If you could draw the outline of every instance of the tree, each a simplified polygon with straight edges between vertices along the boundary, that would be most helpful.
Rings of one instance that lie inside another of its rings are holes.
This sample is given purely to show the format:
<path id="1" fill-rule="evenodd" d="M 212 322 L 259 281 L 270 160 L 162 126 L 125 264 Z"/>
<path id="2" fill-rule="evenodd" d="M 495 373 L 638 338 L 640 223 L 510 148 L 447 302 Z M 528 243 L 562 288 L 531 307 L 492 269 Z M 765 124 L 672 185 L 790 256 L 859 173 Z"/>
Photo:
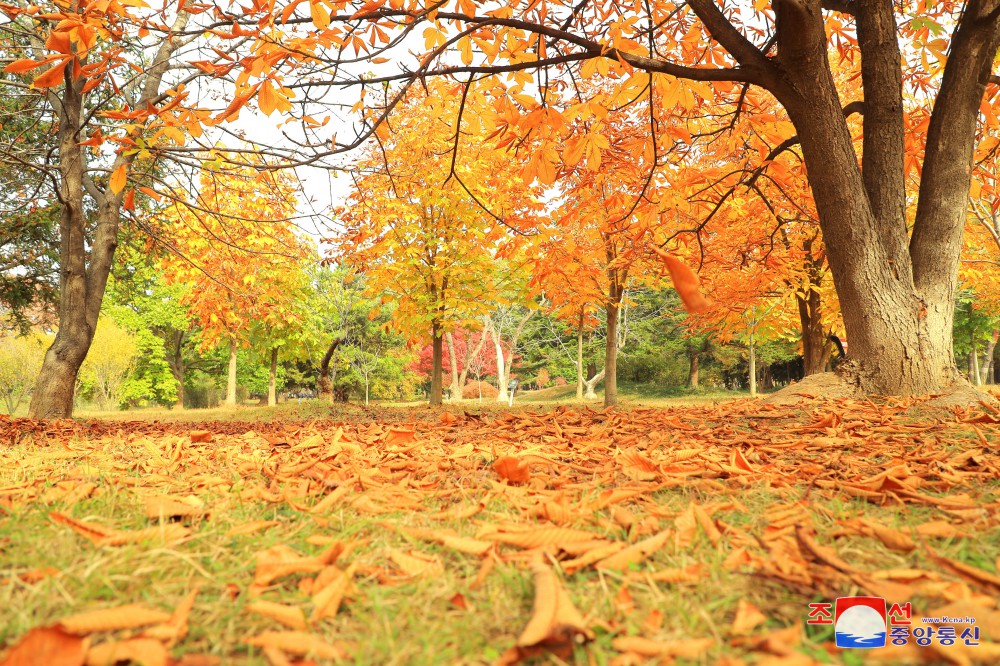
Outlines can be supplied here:
<path id="1" fill-rule="evenodd" d="M 134 368 L 139 349 L 135 336 L 108 318 L 100 318 L 98 323 L 94 338 L 80 372 L 81 382 L 90 386 L 100 408 L 105 411 L 118 408 L 123 402 L 126 380 Z"/>
<path id="2" fill-rule="evenodd" d="M 66 417 L 71 414 L 77 375 L 93 338 L 117 243 L 122 209 L 133 207 L 134 191 L 125 187 L 138 166 L 146 166 L 155 149 L 184 135 L 175 127 L 185 121 L 175 109 L 186 96 L 180 87 L 165 91 L 165 76 L 176 52 L 196 37 L 182 36 L 191 14 L 166 3 L 162 13 L 114 3 L 78 7 L 57 3 L 47 5 L 4 5 L 0 10 L 7 19 L 0 28 L 5 45 L 18 56 L 3 69 L 12 76 L 0 80 L 2 92 L 29 100 L 35 125 L 57 128 L 43 160 L 37 160 L 37 147 L 21 144 L 4 157 L 53 181 L 53 198 L 59 202 L 59 327 L 40 372 L 29 411 L 33 417 Z"/>
<path id="3" fill-rule="evenodd" d="M 35 379 L 43 361 L 45 346 L 49 342 L 36 332 L 25 335 L 6 335 L 0 339 L 0 393 L 9 414 L 13 415 L 32 390 Z"/>
<path id="4" fill-rule="evenodd" d="M 470 88 L 488 80 L 495 90 L 494 118 L 479 121 L 541 137 L 531 162 L 532 174 L 552 183 L 559 157 L 553 148 L 563 127 L 588 105 L 572 81 L 598 75 L 614 79 L 623 100 L 655 98 L 655 104 L 672 110 L 684 98 L 704 99 L 719 122 L 718 133 L 701 133 L 698 142 L 725 137 L 732 113 L 740 113 L 744 89 L 758 86 L 778 99 L 796 133 L 783 139 L 801 147 L 855 364 L 853 375 L 863 391 L 887 394 L 927 393 L 953 387 L 960 377 L 952 357 L 951 331 L 958 264 L 978 118 L 1000 38 L 996 0 L 934 3 L 913 20 L 903 6 L 885 1 L 773 0 L 752 13 L 706 0 L 688 0 L 685 6 L 664 2 L 540 6 L 536 3 L 505 0 L 489 11 L 472 2 L 428 11 L 424 3 L 373 1 L 333 17 L 319 16 L 305 26 L 302 43 L 332 45 L 303 55 L 285 46 L 287 67 L 308 61 L 312 78 L 300 86 L 355 87 L 367 93 L 357 108 L 361 121 L 358 141 L 370 136 L 412 84 L 439 76 L 468 77 Z M 828 57 L 832 47 L 860 60 L 863 99 L 843 100 Z M 930 109 L 922 161 L 907 158 L 907 140 L 921 140 L 907 131 L 908 113 Z M 339 66 L 356 57 L 375 63 L 392 58 L 399 67 L 358 76 L 356 67 Z M 286 29 L 287 23 L 263 25 L 262 38 L 271 48 L 248 64 L 273 61 L 281 48 L 268 32 Z M 862 150 L 856 150 L 846 116 L 863 110 Z M 914 167 L 922 169 L 918 197 L 908 206 L 905 176 Z M 424 32 L 425 46 L 409 57 L 412 41 L 396 38 L 401 32 Z M 383 95 L 381 85 L 399 81 L 405 85 Z M 498 81 L 500 73 L 511 77 L 506 87 Z M 992 104 L 984 106 L 988 118 L 996 113 Z M 360 36 L 371 35 L 372 47 Z"/>
<path id="5" fill-rule="evenodd" d="M 472 130 L 464 137 L 455 160 L 449 159 L 448 148 L 459 129 L 455 122 L 458 103 L 445 83 L 436 83 L 426 96 L 413 91 L 403 100 L 381 138 L 383 143 L 369 150 L 355 165 L 355 187 L 348 206 L 337 212 L 347 231 L 336 242 L 335 257 L 366 276 L 368 288 L 381 293 L 384 302 L 393 301 L 395 325 L 413 338 L 428 335 L 434 351 L 429 400 L 434 406 L 442 403 L 444 335 L 485 312 L 493 295 L 501 291 L 505 278 L 496 261 L 503 248 L 504 236 L 508 228 L 519 228 L 537 205 L 511 164 L 510 157 L 484 143 L 484 136 Z"/>
<path id="6" fill-rule="evenodd" d="M 298 280 L 298 264 L 307 254 L 290 221 L 295 210 L 296 182 L 286 173 L 274 172 L 261 157 L 255 168 L 239 166 L 224 162 L 220 159 L 203 165 L 198 196 L 195 202 L 175 202 L 164 215 L 172 246 L 163 263 L 167 283 L 188 285 L 180 300 L 201 327 L 201 346 L 204 350 L 221 342 L 229 347 L 229 358 L 226 403 L 236 404 L 237 349 L 248 344 L 252 325 L 294 325 L 298 318 L 290 312 L 299 287 L 291 283 Z"/>

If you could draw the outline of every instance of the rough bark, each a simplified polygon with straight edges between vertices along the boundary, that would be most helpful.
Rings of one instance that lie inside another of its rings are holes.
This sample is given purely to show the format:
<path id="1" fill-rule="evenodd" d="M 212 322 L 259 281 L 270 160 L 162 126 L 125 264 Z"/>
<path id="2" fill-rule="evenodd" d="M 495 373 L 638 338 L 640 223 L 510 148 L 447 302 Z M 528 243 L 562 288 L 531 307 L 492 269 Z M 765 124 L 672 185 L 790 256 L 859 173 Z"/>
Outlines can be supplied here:
<path id="1" fill-rule="evenodd" d="M 320 366 L 319 377 L 317 384 L 317 391 L 320 398 L 327 398 L 332 400 L 333 396 L 333 383 L 330 371 L 333 356 L 342 342 L 342 338 L 338 338 L 333 340 L 321 360 Z"/>
<path id="2" fill-rule="evenodd" d="M 803 375 L 808 376 L 824 372 L 829 362 L 832 351 L 832 344 L 823 326 L 820 312 L 821 304 L 821 297 L 818 291 L 810 290 L 806 296 L 796 295 L 800 324 L 803 353 Z"/>
<path id="3" fill-rule="evenodd" d="M 451 400 L 463 400 L 463 384 L 460 380 L 457 355 L 456 355 L 452 333 L 448 331 L 445 335 L 450 361 L 451 377 Z"/>
<path id="4" fill-rule="evenodd" d="M 443 336 L 439 324 L 435 321 L 432 325 L 432 368 L 431 385 L 429 399 L 429 404 L 433 406 L 438 406 L 442 404 L 443 400 Z"/>
<path id="5" fill-rule="evenodd" d="M 269 378 L 267 402 L 268 406 L 276 406 L 277 402 L 276 386 L 278 359 L 278 348 L 272 348 L 270 358 Z"/>
<path id="6" fill-rule="evenodd" d="M 689 350 L 689 387 L 694 388 L 698 388 L 699 386 L 700 349 L 693 348 Z"/>
<path id="7" fill-rule="evenodd" d="M 237 369 L 237 364 L 238 348 L 235 340 L 230 340 L 228 369 L 227 378 L 227 388 L 225 404 L 232 406 L 236 405 Z"/>
<path id="8" fill-rule="evenodd" d="M 85 140 L 89 119 L 85 111 L 84 77 L 73 77 L 73 64 L 68 63 L 65 70 L 65 84 L 58 98 L 51 94 L 53 111 L 58 121 L 59 180 L 57 194 L 61 205 L 59 225 L 60 302 L 58 331 L 46 354 L 33 393 L 28 413 L 31 418 L 67 418 L 72 415 L 77 375 L 91 345 L 117 245 L 120 216 L 125 190 L 116 193 L 109 188 L 101 192 L 89 178 L 84 150 L 79 144 Z M 153 64 L 142 78 L 141 94 L 137 106 L 143 106 L 157 96 L 171 57 L 178 44 L 177 40 L 164 40 L 154 57 Z M 135 153 L 120 153 L 111 163 L 111 173 L 121 167 L 128 169 L 136 157 Z M 84 204 L 85 190 L 94 198 L 97 211 L 88 217 Z M 181 12 L 174 21 L 173 31 L 183 30 L 189 18 L 189 14 Z"/>

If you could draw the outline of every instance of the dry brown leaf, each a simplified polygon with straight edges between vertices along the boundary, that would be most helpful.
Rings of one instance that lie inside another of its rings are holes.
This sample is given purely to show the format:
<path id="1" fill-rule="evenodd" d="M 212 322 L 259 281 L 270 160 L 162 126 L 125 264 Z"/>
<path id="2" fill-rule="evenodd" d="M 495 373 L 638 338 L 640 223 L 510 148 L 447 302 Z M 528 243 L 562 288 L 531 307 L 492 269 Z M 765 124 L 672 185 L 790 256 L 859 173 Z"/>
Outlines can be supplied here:
<path id="1" fill-rule="evenodd" d="M 106 642 L 91 647 L 87 654 L 86 666 L 113 666 L 120 662 L 128 662 L 141 666 L 166 666 L 168 662 L 168 652 L 166 648 L 160 641 L 150 638 L 136 638 L 127 640 Z"/>
<path id="2" fill-rule="evenodd" d="M 684 639 L 661 641 L 653 640 L 640 637 L 620 637 L 612 640 L 612 647 L 621 652 L 631 652 L 646 657 L 676 657 L 688 659 L 698 659 L 716 643 L 712 638 Z"/>
<path id="3" fill-rule="evenodd" d="M 257 553 L 254 584 L 258 586 L 266 586 L 278 578 L 295 573 L 315 573 L 323 569 L 326 563 L 317 558 L 311 557 L 303 557 L 287 546 L 280 544 Z"/>
<path id="4" fill-rule="evenodd" d="M 69 633 L 83 635 L 98 632 L 136 628 L 169 622 L 172 618 L 172 614 L 159 610 L 148 608 L 139 604 L 129 604 L 116 607 L 82 612 L 68 616 L 59 621 L 59 625 Z"/>
<path id="5" fill-rule="evenodd" d="M 274 620 L 292 629 L 304 631 L 307 629 L 307 625 L 304 612 L 301 608 L 264 600 L 257 600 L 245 606 L 248 611 Z"/>
<path id="6" fill-rule="evenodd" d="M 117 531 L 97 524 L 86 522 L 76 520 L 64 514 L 56 512 L 49 512 L 50 519 L 57 523 L 69 527 L 95 544 L 100 544 L 103 540 L 116 533 Z"/>
<path id="7" fill-rule="evenodd" d="M 649 578 L 657 582 L 661 582 L 673 584 L 695 583 L 704 578 L 703 568 L 701 564 L 693 564 L 682 568 L 665 569 L 649 574 Z"/>
<path id="8" fill-rule="evenodd" d="M 313 598 L 314 607 L 309 619 L 310 623 L 315 623 L 322 619 L 335 617 L 345 596 L 350 588 L 354 574 L 357 568 L 357 563 L 352 563 L 346 570 L 342 571 L 332 580 L 320 588 L 317 586 L 318 591 L 314 593 Z"/>
<path id="9" fill-rule="evenodd" d="M 351 492 L 352 488 L 349 484 L 342 484 L 336 488 L 310 509 L 310 513 L 319 514 L 330 510 L 345 497 Z"/>
<path id="10" fill-rule="evenodd" d="M 441 563 L 437 558 L 424 555 L 415 551 L 408 553 L 395 549 L 389 549 L 388 553 L 389 557 L 395 565 L 407 575 L 412 577 L 432 575 L 438 575 L 443 573 L 443 567 Z"/>
<path id="11" fill-rule="evenodd" d="M 226 536 L 249 535 L 269 528 L 280 524 L 280 521 L 274 520 L 256 520 L 241 524 L 234 527 L 227 531 Z"/>
<path id="12" fill-rule="evenodd" d="M 512 485 L 522 485 L 528 483 L 531 475 L 530 468 L 528 464 L 512 456 L 504 456 L 496 460 L 493 465 L 494 469 L 501 478 L 506 480 Z"/>
<path id="13" fill-rule="evenodd" d="M 74 635 L 56 626 L 38 627 L 31 630 L 19 640 L 0 662 L 0 666 L 83 666 L 86 660 L 90 639 Z"/>
<path id="14" fill-rule="evenodd" d="M 119 531 L 98 541 L 99 545 L 119 546 L 127 544 L 140 543 L 145 541 L 160 542 L 171 544 L 182 541 L 190 535 L 190 529 L 178 523 L 166 523 L 134 531 Z"/>
<path id="15" fill-rule="evenodd" d="M 584 618 L 575 607 L 553 570 L 537 557 L 531 562 L 535 580 L 535 596 L 531 618 L 516 643 L 520 647 L 543 646 L 550 649 L 567 647 L 594 639 L 594 634 L 586 625 Z"/>
<path id="16" fill-rule="evenodd" d="M 735 616 L 731 628 L 731 632 L 736 635 L 748 634 L 759 625 L 766 621 L 766 617 L 757 606 L 741 598 L 738 602 Z"/>
<path id="17" fill-rule="evenodd" d="M 694 516 L 709 540 L 714 545 L 718 545 L 721 539 L 721 534 L 714 522 L 705 509 L 696 503 L 692 502 L 691 507 Z"/>
<path id="18" fill-rule="evenodd" d="M 410 443 L 415 440 L 415 431 L 406 429 L 392 428 L 386 434 L 384 441 L 385 445 L 396 445 Z"/>
<path id="19" fill-rule="evenodd" d="M 596 540 L 597 536 L 590 532 L 560 527 L 549 527 L 517 532 L 497 532 L 481 535 L 482 539 L 494 541 L 527 549 L 532 549 L 575 542 Z"/>
<path id="20" fill-rule="evenodd" d="M 623 570 L 646 559 L 656 551 L 664 547 L 674 532 L 670 530 L 665 530 L 653 536 L 638 542 L 600 561 L 596 565 L 598 569 Z"/>
<path id="21" fill-rule="evenodd" d="M 273 648 L 291 654 L 304 657 L 308 656 L 325 659 L 346 659 L 348 655 L 345 649 L 338 646 L 329 644 L 317 635 L 299 631 L 267 631 L 247 640 L 248 644 L 263 648 Z"/>
<path id="22" fill-rule="evenodd" d="M 909 552 L 915 549 L 916 545 L 910 537 L 898 530 L 881 525 L 873 521 L 864 520 L 863 524 L 870 529 L 875 536 L 888 548 L 894 550 L 902 552 Z"/>
<path id="23" fill-rule="evenodd" d="M 145 499 L 145 515 L 152 519 L 176 517 L 199 516 L 205 514 L 205 509 L 201 504 L 180 498 L 165 496 L 150 496 Z"/>

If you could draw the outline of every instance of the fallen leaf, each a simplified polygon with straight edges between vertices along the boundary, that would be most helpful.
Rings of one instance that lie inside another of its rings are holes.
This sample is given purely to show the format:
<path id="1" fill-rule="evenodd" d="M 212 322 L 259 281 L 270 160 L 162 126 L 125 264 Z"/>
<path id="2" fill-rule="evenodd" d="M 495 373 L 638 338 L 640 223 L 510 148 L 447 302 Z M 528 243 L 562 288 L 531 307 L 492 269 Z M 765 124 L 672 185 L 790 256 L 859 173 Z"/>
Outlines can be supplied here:
<path id="1" fill-rule="evenodd" d="M 731 628 L 731 632 L 736 635 L 744 634 L 748 634 L 755 628 L 762 623 L 766 621 L 766 617 L 757 606 L 741 598 L 738 602 L 735 616 Z"/>
<path id="2" fill-rule="evenodd" d="M 653 536 L 638 542 L 598 562 L 596 566 L 600 569 L 619 570 L 626 570 L 632 565 L 642 561 L 666 545 L 673 533 L 671 530 L 665 530 Z"/>
<path id="3" fill-rule="evenodd" d="M 504 456 L 496 460 L 493 465 L 494 469 L 501 478 L 506 480 L 513 485 L 522 485 L 527 483 L 530 479 L 530 469 L 528 464 L 512 456 Z"/>
<path id="4" fill-rule="evenodd" d="M 193 430 L 188 434 L 192 443 L 204 443 L 211 442 L 213 437 L 212 432 L 204 430 Z"/>
<path id="5" fill-rule="evenodd" d="M 84 666 L 86 659 L 90 639 L 74 635 L 57 626 L 37 627 L 31 630 L 21 638 L 0 662 L 0 666 Z"/>
<path id="6" fill-rule="evenodd" d="M 298 656 L 311 656 L 317 658 L 340 660 L 348 657 L 347 651 L 335 645 L 331 645 L 315 634 L 299 631 L 266 631 L 247 640 L 248 644 L 264 648 L 274 648 Z"/>
<path id="7" fill-rule="evenodd" d="M 86 611 L 65 617 L 59 621 L 59 625 L 66 631 L 73 634 L 82 635 L 99 632 L 143 627 L 149 625 L 166 623 L 172 619 L 172 615 L 163 611 L 149 608 L 138 604 L 129 604 L 110 608 Z"/>
<path id="8" fill-rule="evenodd" d="M 307 627 L 304 611 L 300 608 L 264 600 L 257 600 L 245 606 L 248 611 L 274 620 L 292 629 L 305 631 Z"/>
<path id="9" fill-rule="evenodd" d="M 129 662 L 142 666 L 166 666 L 168 661 L 168 653 L 166 648 L 160 641 L 149 638 L 135 638 L 127 640 L 106 642 L 91 647 L 87 654 L 86 666 L 113 666 L 120 662 Z"/>
<path id="10" fill-rule="evenodd" d="M 698 659 L 716 643 L 712 638 L 683 639 L 663 641 L 653 640 L 640 637 L 620 637 L 612 640 L 612 647 L 621 652 L 632 652 L 645 657 L 677 657 L 687 659 Z"/>
<path id="11" fill-rule="evenodd" d="M 587 627 L 582 616 L 572 603 L 567 593 L 551 568 L 545 564 L 541 558 L 537 557 L 531 562 L 535 580 L 535 596 L 531 618 L 516 643 L 520 647 L 543 646 L 550 649 L 570 647 L 593 639 L 595 634 Z"/>

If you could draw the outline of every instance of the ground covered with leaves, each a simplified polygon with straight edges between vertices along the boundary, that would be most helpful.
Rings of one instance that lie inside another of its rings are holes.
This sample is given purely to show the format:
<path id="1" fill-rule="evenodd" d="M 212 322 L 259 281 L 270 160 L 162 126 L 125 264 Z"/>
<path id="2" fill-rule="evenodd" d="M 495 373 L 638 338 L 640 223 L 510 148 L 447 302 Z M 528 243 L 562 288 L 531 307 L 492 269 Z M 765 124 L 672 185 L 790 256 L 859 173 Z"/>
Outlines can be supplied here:
<path id="1" fill-rule="evenodd" d="M 182 423 L 0 420 L 0 664 L 178 664 L 495 664 L 530 663 L 627 664 L 1000 663 L 1000 413 L 994 407 L 931 412 L 912 402 L 825 401 L 802 406 L 774 406 L 749 401 L 668 409 L 514 411 L 469 413 L 430 410 L 360 411 L 312 421 Z M 810 604 L 861 594 L 912 603 L 912 622 L 949 616 L 974 620 L 981 633 L 978 645 L 934 643 L 839 651 L 830 625 L 806 624 Z"/>

